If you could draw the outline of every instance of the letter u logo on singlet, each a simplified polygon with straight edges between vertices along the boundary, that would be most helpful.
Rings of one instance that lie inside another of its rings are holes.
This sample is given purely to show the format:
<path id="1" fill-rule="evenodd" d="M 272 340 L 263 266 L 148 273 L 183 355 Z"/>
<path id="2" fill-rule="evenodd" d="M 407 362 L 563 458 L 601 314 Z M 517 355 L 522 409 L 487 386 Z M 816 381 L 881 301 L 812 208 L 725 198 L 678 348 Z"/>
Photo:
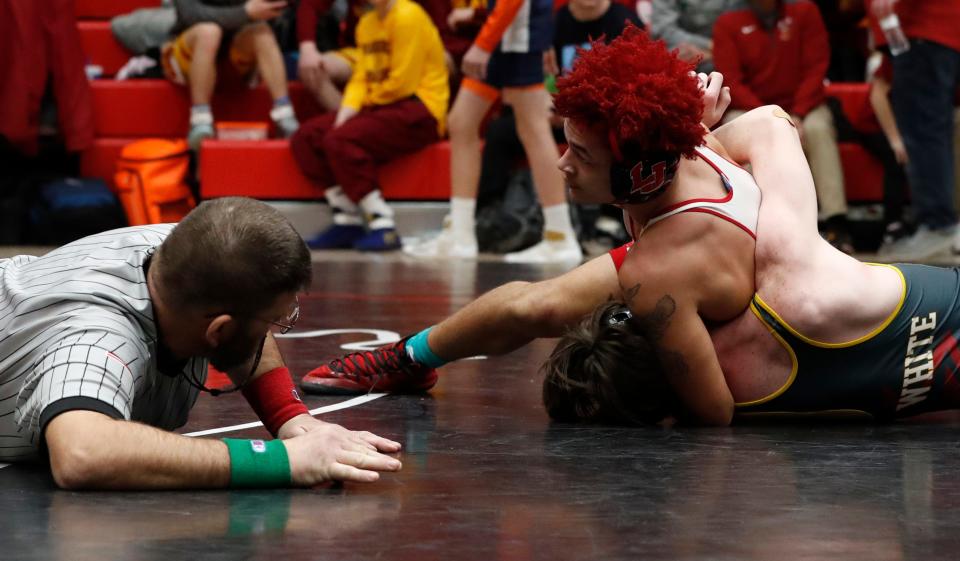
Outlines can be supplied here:
<path id="1" fill-rule="evenodd" d="M 666 162 L 660 161 L 651 166 L 651 173 L 646 176 L 643 175 L 645 162 L 641 161 L 632 168 L 630 172 L 632 183 L 631 195 L 639 193 L 642 194 L 649 194 L 662 186 L 666 177 Z"/>

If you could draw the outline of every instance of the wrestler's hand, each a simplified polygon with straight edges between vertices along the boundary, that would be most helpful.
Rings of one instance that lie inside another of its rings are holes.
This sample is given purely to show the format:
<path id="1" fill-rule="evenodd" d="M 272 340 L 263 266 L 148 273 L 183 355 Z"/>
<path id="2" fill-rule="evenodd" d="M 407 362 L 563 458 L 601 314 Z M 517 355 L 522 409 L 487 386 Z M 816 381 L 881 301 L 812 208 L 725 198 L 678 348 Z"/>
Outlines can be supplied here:
<path id="1" fill-rule="evenodd" d="M 709 76 L 703 73 L 698 74 L 701 89 L 703 92 L 703 105 L 704 109 L 703 113 L 702 122 L 706 127 L 711 128 L 720 121 L 724 113 L 731 103 L 730 87 L 723 86 L 723 75 L 718 72 L 711 72 Z"/>
<path id="2" fill-rule="evenodd" d="M 284 440 L 289 460 L 293 485 L 301 487 L 309 487 L 331 481 L 375 482 L 379 479 L 379 472 L 398 472 L 402 466 L 400 461 L 381 452 L 398 452 L 400 444 L 367 432 L 351 431 L 338 425 L 317 421 L 317 425 L 307 424 L 310 428 L 301 434 Z"/>
<path id="3" fill-rule="evenodd" d="M 475 44 L 473 44 L 463 57 L 461 65 L 462 72 L 467 76 L 477 80 L 484 80 L 486 77 L 488 63 L 491 57 L 491 53 L 486 51 Z"/>

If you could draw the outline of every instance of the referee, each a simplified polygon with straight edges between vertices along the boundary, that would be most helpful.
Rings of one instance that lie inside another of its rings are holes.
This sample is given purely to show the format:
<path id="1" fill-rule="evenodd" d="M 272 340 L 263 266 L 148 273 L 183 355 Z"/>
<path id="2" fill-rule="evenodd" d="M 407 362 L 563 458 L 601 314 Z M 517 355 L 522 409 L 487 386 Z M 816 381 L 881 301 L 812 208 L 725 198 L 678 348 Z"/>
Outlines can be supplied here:
<path id="1" fill-rule="evenodd" d="M 48 458 L 58 486 L 70 489 L 144 489 L 309 486 L 331 480 L 376 481 L 379 471 L 398 471 L 401 462 L 380 452 L 398 452 L 400 444 L 365 432 L 354 432 L 313 418 L 299 399 L 270 331 L 290 329 L 300 313 L 296 294 L 311 282 L 310 252 L 290 224 L 274 208 L 249 198 L 223 198 L 203 203 L 178 224 L 124 228 L 81 239 L 40 257 L 22 256 L 0 261 L 0 461 L 15 462 Z M 277 440 L 191 439 L 168 431 L 184 425 L 200 391 L 204 391 L 208 363 L 227 373 Z"/>

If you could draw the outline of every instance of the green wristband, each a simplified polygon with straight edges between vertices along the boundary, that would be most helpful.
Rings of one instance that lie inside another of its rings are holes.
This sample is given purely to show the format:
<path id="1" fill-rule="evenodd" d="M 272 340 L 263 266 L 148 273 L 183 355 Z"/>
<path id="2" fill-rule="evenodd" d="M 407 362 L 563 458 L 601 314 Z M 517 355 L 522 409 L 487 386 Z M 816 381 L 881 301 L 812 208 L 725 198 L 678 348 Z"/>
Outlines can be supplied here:
<path id="1" fill-rule="evenodd" d="M 223 439 L 228 448 L 231 463 L 230 468 L 231 474 L 230 487 L 288 487 L 292 481 L 288 456 L 284 443 L 280 439 L 266 441 L 262 440 Z"/>

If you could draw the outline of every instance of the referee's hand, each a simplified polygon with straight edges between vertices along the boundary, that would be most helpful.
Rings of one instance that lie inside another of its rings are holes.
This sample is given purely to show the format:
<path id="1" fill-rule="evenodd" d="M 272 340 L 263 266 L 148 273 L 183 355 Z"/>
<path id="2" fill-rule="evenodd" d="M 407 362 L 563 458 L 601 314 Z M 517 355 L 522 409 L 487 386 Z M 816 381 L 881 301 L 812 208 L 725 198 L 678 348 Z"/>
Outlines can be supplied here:
<path id="1" fill-rule="evenodd" d="M 364 431 L 351 431 L 335 424 L 320 422 L 321 424 L 302 434 L 284 440 L 290 464 L 292 481 L 295 486 L 308 487 L 332 481 L 373 482 L 378 480 L 380 471 L 399 471 L 402 466 L 400 461 L 383 453 L 399 452 L 401 444 Z"/>

